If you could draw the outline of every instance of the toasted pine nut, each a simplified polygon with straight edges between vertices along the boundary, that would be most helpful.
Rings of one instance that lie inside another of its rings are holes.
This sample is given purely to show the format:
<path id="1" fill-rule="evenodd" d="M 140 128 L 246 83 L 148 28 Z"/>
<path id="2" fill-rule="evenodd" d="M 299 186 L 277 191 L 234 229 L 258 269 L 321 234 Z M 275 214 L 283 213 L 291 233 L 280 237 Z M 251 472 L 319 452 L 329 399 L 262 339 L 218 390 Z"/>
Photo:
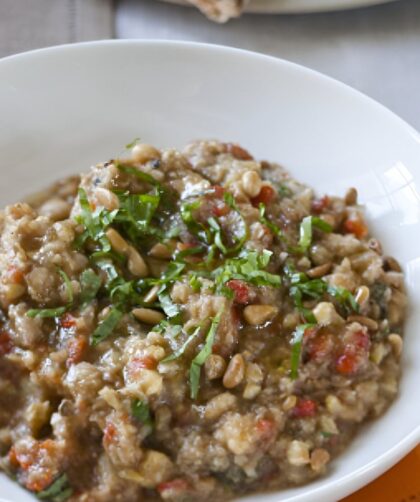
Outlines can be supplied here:
<path id="1" fill-rule="evenodd" d="M 390 256 L 386 256 L 383 260 L 384 260 L 384 264 L 386 268 L 387 269 L 398 272 L 402 272 L 401 266 L 400 265 L 396 259 Z"/>
<path id="2" fill-rule="evenodd" d="M 376 239 L 375 238 L 371 238 L 368 242 L 368 247 L 375 252 L 380 255 L 382 254 L 382 246 L 380 242 Z"/>
<path id="3" fill-rule="evenodd" d="M 101 205 L 107 209 L 111 211 L 119 208 L 119 200 L 116 194 L 105 188 L 97 187 L 94 194 L 97 202 Z"/>
<path id="4" fill-rule="evenodd" d="M 249 305 L 244 309 L 243 313 L 244 317 L 248 324 L 255 325 L 260 325 L 272 319 L 278 312 L 278 308 L 272 305 L 264 305 Z"/>
<path id="5" fill-rule="evenodd" d="M 401 355 L 403 346 L 403 340 L 401 336 L 397 334 L 393 333 L 388 336 L 388 340 L 393 350 L 394 354 L 398 357 Z"/>
<path id="6" fill-rule="evenodd" d="M 164 319 L 164 314 L 158 311 L 152 309 L 144 308 L 136 308 L 132 310 L 132 313 L 138 320 L 147 324 L 155 325 Z"/>
<path id="7" fill-rule="evenodd" d="M 327 274 L 330 270 L 332 266 L 332 262 L 327 262 L 327 263 L 320 265 L 316 267 L 312 268 L 306 272 L 309 277 L 312 278 L 318 278 L 323 276 Z"/>
<path id="8" fill-rule="evenodd" d="M 145 262 L 142 257 L 134 247 L 129 246 L 128 251 L 128 261 L 127 265 L 130 272 L 137 277 L 146 277 L 148 273 L 148 268 Z"/>
<path id="9" fill-rule="evenodd" d="M 242 187 L 246 194 L 250 197 L 256 197 L 260 193 L 261 187 L 261 179 L 258 173 L 253 170 L 249 170 L 244 173 L 242 179 Z"/>
<path id="10" fill-rule="evenodd" d="M 151 145 L 142 143 L 140 144 L 136 144 L 133 148 L 131 152 L 132 158 L 135 162 L 140 163 L 145 163 L 151 160 L 160 159 L 161 155 L 158 149 L 157 149 Z"/>
<path id="11" fill-rule="evenodd" d="M 223 385 L 227 388 L 231 389 L 239 385 L 243 381 L 245 374 L 245 365 L 244 360 L 241 354 L 235 354 L 230 361 L 227 368 L 223 378 Z"/>
<path id="12" fill-rule="evenodd" d="M 347 317 L 347 322 L 357 322 L 365 326 L 370 330 L 373 331 L 377 331 L 378 329 L 378 323 L 374 320 L 364 316 L 354 315 L 352 315 Z"/>
<path id="13" fill-rule="evenodd" d="M 313 309 L 313 313 L 318 323 L 323 326 L 336 324 L 337 325 L 342 324 L 344 321 L 341 316 L 337 313 L 333 304 L 329 302 L 321 302 Z"/>
<path id="14" fill-rule="evenodd" d="M 297 397 L 294 395 L 289 395 L 285 400 L 283 403 L 282 408 L 284 411 L 288 411 L 292 409 L 296 406 L 297 402 Z"/>
<path id="15" fill-rule="evenodd" d="M 226 362 L 222 356 L 215 354 L 211 354 L 207 359 L 205 363 L 205 369 L 206 375 L 209 380 L 212 380 L 220 378 L 224 375 L 226 368 Z"/>
<path id="16" fill-rule="evenodd" d="M 316 472 L 322 471 L 322 470 L 329 461 L 330 460 L 330 456 L 327 450 L 326 450 L 322 448 L 316 448 L 316 449 L 312 451 L 310 458 L 310 462 L 312 470 Z"/>
<path id="17" fill-rule="evenodd" d="M 153 303 L 157 298 L 157 293 L 159 289 L 159 287 L 160 286 L 156 285 L 152 287 L 145 296 L 144 298 L 144 302 L 147 303 Z"/>
<path id="18" fill-rule="evenodd" d="M 309 447 L 307 443 L 302 441 L 294 440 L 289 444 L 287 451 L 287 456 L 288 462 L 292 465 L 297 466 L 301 466 L 309 463 L 310 461 L 309 451 Z"/>
<path id="19" fill-rule="evenodd" d="M 247 383 L 243 392 L 243 398 L 246 399 L 254 399 L 261 391 L 261 386 L 257 384 Z"/>
<path id="20" fill-rule="evenodd" d="M 129 246 L 129 245 L 125 240 L 115 229 L 111 228 L 110 228 L 106 231 L 106 235 L 110 242 L 111 246 L 116 252 L 124 254 L 128 252 Z"/>
<path id="21" fill-rule="evenodd" d="M 171 257 L 173 253 L 173 247 L 168 244 L 160 243 L 156 243 L 150 250 L 148 254 L 154 258 L 167 259 L 171 258 Z"/>
<path id="22" fill-rule="evenodd" d="M 346 205 L 351 206 L 357 204 L 357 200 L 358 196 L 357 190 L 353 187 L 351 187 L 346 192 L 344 200 Z"/>
<path id="23" fill-rule="evenodd" d="M 368 287 L 366 286 L 362 286 L 357 289 L 355 297 L 355 301 L 361 306 L 366 305 L 369 299 L 370 295 L 370 291 Z"/>
<path id="24" fill-rule="evenodd" d="M 4 288 L 5 296 L 8 301 L 12 301 L 16 300 L 22 296 L 25 293 L 26 289 L 25 285 L 13 283 L 8 283 Z"/>

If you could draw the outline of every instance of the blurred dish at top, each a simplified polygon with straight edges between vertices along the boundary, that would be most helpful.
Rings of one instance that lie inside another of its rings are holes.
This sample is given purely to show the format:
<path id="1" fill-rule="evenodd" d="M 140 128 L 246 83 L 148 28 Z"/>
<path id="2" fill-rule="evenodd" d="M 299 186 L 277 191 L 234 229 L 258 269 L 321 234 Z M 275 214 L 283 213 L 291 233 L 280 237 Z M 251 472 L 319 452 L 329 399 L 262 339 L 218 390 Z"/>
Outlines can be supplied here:
<path id="1" fill-rule="evenodd" d="M 234 17 L 239 17 L 243 12 L 248 13 L 277 14 L 275 13 L 305 13 L 329 11 L 364 7 L 391 2 L 397 0 L 247 0 L 165 0 L 172 3 L 187 5 L 193 5 L 197 7 L 208 17 L 214 21 L 223 23 Z"/>

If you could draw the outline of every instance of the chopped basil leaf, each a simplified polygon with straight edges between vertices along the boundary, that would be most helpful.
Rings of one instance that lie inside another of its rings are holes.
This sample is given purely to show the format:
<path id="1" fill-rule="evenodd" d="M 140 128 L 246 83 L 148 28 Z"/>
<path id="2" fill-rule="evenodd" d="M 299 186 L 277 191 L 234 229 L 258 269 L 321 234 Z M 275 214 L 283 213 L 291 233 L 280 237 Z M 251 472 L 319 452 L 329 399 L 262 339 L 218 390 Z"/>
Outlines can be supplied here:
<path id="1" fill-rule="evenodd" d="M 121 162 L 116 162 L 115 164 L 117 168 L 121 171 L 126 174 L 132 175 L 140 179 L 141 181 L 146 182 L 152 185 L 156 186 L 160 185 L 160 184 L 154 177 L 149 174 L 146 173 L 135 167 L 123 164 L 119 163 Z"/>
<path id="2" fill-rule="evenodd" d="M 92 335 L 91 341 L 91 345 L 95 346 L 97 345 L 111 335 L 118 323 L 122 319 L 123 314 L 120 310 L 115 307 L 113 307 L 107 315 L 104 320 L 101 321 L 95 330 Z"/>
<path id="3" fill-rule="evenodd" d="M 221 232 L 222 232 L 220 225 L 214 217 L 211 217 L 208 219 L 208 223 L 210 227 L 214 234 L 214 242 L 216 246 L 223 254 L 227 254 L 228 250 L 224 244 L 223 244 Z"/>
<path id="4" fill-rule="evenodd" d="M 302 219 L 300 226 L 300 232 L 299 247 L 302 252 L 306 252 L 312 242 L 313 226 L 327 233 L 332 232 L 332 227 L 326 222 L 320 218 L 315 216 L 308 216 Z"/>
<path id="5" fill-rule="evenodd" d="M 281 197 L 287 197 L 291 195 L 292 195 L 292 191 L 284 184 L 280 184 L 279 186 L 278 184 L 278 193 L 280 196 Z"/>
<path id="6" fill-rule="evenodd" d="M 66 306 L 56 307 L 57 308 L 35 309 L 29 309 L 26 313 L 27 317 L 34 318 L 36 317 L 41 318 L 48 318 L 59 317 L 72 308 L 74 298 L 72 285 L 70 280 L 66 273 L 60 269 L 58 271 L 63 280 L 66 287 L 66 291 L 68 300 Z"/>
<path id="7" fill-rule="evenodd" d="M 46 318 L 59 317 L 64 314 L 67 310 L 67 306 L 63 306 L 63 307 L 52 308 L 42 309 L 31 309 L 26 312 L 26 315 L 31 318 L 36 318 L 34 317 L 42 318 Z"/>
<path id="8" fill-rule="evenodd" d="M 169 322 L 166 318 L 160 322 L 160 323 L 155 326 L 154 325 L 153 331 L 157 333 L 161 333 L 166 335 L 171 338 L 176 338 L 182 331 L 182 325 L 176 324 L 172 324 L 170 320 Z"/>
<path id="9" fill-rule="evenodd" d="M 140 142 L 140 138 L 136 137 L 138 138 L 135 138 L 129 143 L 125 145 L 125 148 L 128 150 L 130 150 Z"/>
<path id="10" fill-rule="evenodd" d="M 204 248 L 200 246 L 196 246 L 198 247 L 192 247 L 176 253 L 175 258 L 176 261 L 181 261 L 187 256 L 189 256 L 197 254 L 201 254 L 205 252 Z"/>
<path id="11" fill-rule="evenodd" d="M 359 304 L 356 301 L 354 296 L 350 292 L 350 291 L 343 287 L 335 286 L 328 286 L 327 289 L 328 294 L 335 298 L 347 312 L 353 311 L 357 313 L 359 312 L 360 308 Z"/>
<path id="12" fill-rule="evenodd" d="M 73 494 L 73 490 L 69 485 L 68 475 L 63 474 L 54 481 L 49 487 L 42 491 L 37 493 L 37 497 L 42 500 L 43 499 L 48 499 L 54 502 L 63 502 L 69 498 Z"/>
<path id="13" fill-rule="evenodd" d="M 160 362 L 164 363 L 169 362 L 174 360 L 183 355 L 186 349 L 192 340 L 197 337 L 201 329 L 201 327 L 197 327 L 194 331 L 187 339 L 181 347 L 176 350 L 173 354 L 167 357 Z"/>
<path id="14" fill-rule="evenodd" d="M 200 291 L 202 286 L 202 282 L 200 280 L 198 275 L 193 273 L 190 276 L 189 283 L 195 293 Z"/>
<path id="15" fill-rule="evenodd" d="M 101 281 L 100 277 L 96 275 L 92 269 L 86 269 L 81 275 L 79 280 L 80 280 L 81 291 L 80 296 L 80 302 L 82 306 L 86 306 L 95 299 L 99 290 L 101 286 Z"/>
<path id="16" fill-rule="evenodd" d="M 314 323 L 308 323 L 299 325 L 298 325 L 292 335 L 291 343 L 292 347 L 291 358 L 291 377 L 294 381 L 298 375 L 298 368 L 300 363 L 302 343 L 303 337 L 306 329 L 316 326 Z"/>
<path id="17" fill-rule="evenodd" d="M 217 316 L 212 319 L 212 322 L 206 338 L 204 346 L 198 354 L 192 361 L 190 369 L 190 386 L 191 392 L 190 394 L 192 399 L 196 399 L 198 394 L 200 382 L 201 368 L 205 362 L 212 352 L 212 349 L 215 337 L 220 322 L 221 314 L 220 312 Z"/>
<path id="18" fill-rule="evenodd" d="M 280 238 L 284 239 L 284 236 L 280 228 L 266 218 L 265 214 L 266 208 L 264 204 L 260 202 L 259 206 L 260 222 L 264 225 L 275 235 Z"/>
<path id="19" fill-rule="evenodd" d="M 160 303 L 161 307 L 169 318 L 174 318 L 180 314 L 180 307 L 172 301 L 166 285 L 163 285 L 158 292 L 158 296 Z"/>
<path id="20" fill-rule="evenodd" d="M 132 402 L 131 409 L 132 416 L 137 420 L 145 425 L 153 427 L 152 419 L 149 407 L 147 403 L 138 399 L 137 399 Z"/>

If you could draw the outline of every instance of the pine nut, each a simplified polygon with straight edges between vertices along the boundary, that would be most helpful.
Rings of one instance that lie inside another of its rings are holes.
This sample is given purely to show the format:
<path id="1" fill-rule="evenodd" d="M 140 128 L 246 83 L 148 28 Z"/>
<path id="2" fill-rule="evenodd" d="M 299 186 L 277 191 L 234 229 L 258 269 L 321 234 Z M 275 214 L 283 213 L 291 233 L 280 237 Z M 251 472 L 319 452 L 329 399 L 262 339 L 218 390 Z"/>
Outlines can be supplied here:
<path id="1" fill-rule="evenodd" d="M 111 211 L 119 208 L 119 200 L 116 194 L 105 188 L 97 187 L 95 190 L 95 197 L 97 202 L 101 205 L 107 209 Z"/>
<path id="2" fill-rule="evenodd" d="M 258 173 L 253 170 L 249 170 L 244 173 L 242 179 L 242 185 L 243 189 L 248 196 L 252 198 L 257 196 L 260 192 L 261 188 L 261 179 Z"/>
<path id="3" fill-rule="evenodd" d="M 251 325 L 260 325 L 272 319 L 278 312 L 277 307 L 270 305 L 248 305 L 243 312 L 244 317 L 247 323 Z"/>
<path id="4" fill-rule="evenodd" d="M 332 325 L 338 325 L 344 323 L 344 321 L 341 316 L 337 313 L 333 304 L 329 302 L 321 302 L 313 309 L 313 313 L 318 323 L 323 326 Z"/>
<path id="5" fill-rule="evenodd" d="M 170 246 L 168 242 L 167 244 L 161 243 L 156 243 L 150 250 L 148 254 L 151 256 L 155 258 L 164 259 L 169 259 L 172 257 L 173 251 L 173 246 Z"/>
<path id="6" fill-rule="evenodd" d="M 261 386 L 257 384 L 248 383 L 245 387 L 243 394 L 243 398 L 248 400 L 253 399 L 261 392 Z"/>
<path id="7" fill-rule="evenodd" d="M 160 286 L 156 285 L 152 287 L 145 296 L 144 298 L 144 302 L 147 303 L 153 303 L 158 297 L 157 292 L 159 291 L 159 287 Z"/>
<path id="8" fill-rule="evenodd" d="M 330 270 L 332 266 L 332 265 L 331 261 L 322 265 L 312 268 L 306 272 L 309 277 L 312 278 L 318 278 L 323 276 L 327 274 Z"/>
<path id="9" fill-rule="evenodd" d="M 317 448 L 311 453 L 310 460 L 311 467 L 315 472 L 319 472 L 322 471 L 326 464 L 329 462 L 330 458 L 328 451 L 322 448 Z"/>
<path id="10" fill-rule="evenodd" d="M 287 457 L 288 461 L 291 465 L 298 466 L 307 465 L 310 461 L 309 450 L 309 446 L 305 442 L 294 440 L 289 444 L 287 451 Z"/>
<path id="11" fill-rule="evenodd" d="M 355 297 L 355 301 L 361 306 L 366 305 L 368 301 L 370 296 L 370 292 L 369 288 L 365 286 L 362 286 L 357 289 Z"/>
<path id="12" fill-rule="evenodd" d="M 146 277 L 148 274 L 148 268 L 145 262 L 142 257 L 134 247 L 129 246 L 128 251 L 128 261 L 127 265 L 129 270 L 134 276 L 139 277 Z"/>
<path id="13" fill-rule="evenodd" d="M 215 354 L 211 354 L 207 359 L 205 363 L 205 369 L 206 375 L 209 380 L 212 380 L 220 378 L 224 375 L 226 368 L 226 362 L 222 356 Z"/>
<path id="14" fill-rule="evenodd" d="M 144 308 L 136 308 L 132 310 L 132 314 L 140 321 L 145 323 L 153 325 L 157 324 L 165 318 L 164 314 L 158 311 L 152 309 Z"/>
<path id="15" fill-rule="evenodd" d="M 388 340 L 391 345 L 393 351 L 396 356 L 399 357 L 401 356 L 403 345 L 403 340 L 401 336 L 397 334 L 393 333 L 388 336 Z"/>
<path id="16" fill-rule="evenodd" d="M 25 286 L 21 284 L 10 283 L 4 286 L 4 292 L 6 299 L 6 300 L 11 301 L 17 300 L 19 298 L 24 294 L 26 290 Z"/>
<path id="17" fill-rule="evenodd" d="M 157 149 L 151 145 L 147 144 L 136 144 L 132 149 L 131 153 L 133 161 L 137 163 L 145 163 L 151 160 L 160 159 L 162 154 Z"/>
<path id="18" fill-rule="evenodd" d="M 357 203 L 358 194 L 356 189 L 354 187 L 350 187 L 346 192 L 344 200 L 346 205 L 349 206 L 356 205 Z"/>
<path id="19" fill-rule="evenodd" d="M 402 272 L 401 266 L 400 265 L 396 259 L 390 256 L 386 256 L 383 260 L 384 260 L 385 270 L 391 270 L 397 272 Z"/>
<path id="20" fill-rule="evenodd" d="M 354 315 L 350 316 L 348 316 L 347 321 L 348 322 L 357 322 L 365 326 L 370 330 L 373 331 L 377 331 L 378 329 L 378 323 L 374 320 L 364 316 Z"/>
<path id="21" fill-rule="evenodd" d="M 297 402 L 297 397 L 294 395 L 289 395 L 285 400 L 283 403 L 282 408 L 284 411 L 288 411 L 292 409 L 296 406 Z"/>
<path id="22" fill-rule="evenodd" d="M 109 228 L 106 232 L 107 237 L 110 242 L 111 246 L 114 250 L 115 251 L 122 254 L 126 254 L 128 252 L 129 246 L 129 245 L 121 235 L 114 229 L 113 228 Z"/>
<path id="23" fill-rule="evenodd" d="M 227 388 L 231 389 L 239 385 L 243 381 L 245 374 L 245 365 L 244 360 L 241 354 L 237 354 L 232 357 L 229 363 L 223 378 L 223 385 Z"/>

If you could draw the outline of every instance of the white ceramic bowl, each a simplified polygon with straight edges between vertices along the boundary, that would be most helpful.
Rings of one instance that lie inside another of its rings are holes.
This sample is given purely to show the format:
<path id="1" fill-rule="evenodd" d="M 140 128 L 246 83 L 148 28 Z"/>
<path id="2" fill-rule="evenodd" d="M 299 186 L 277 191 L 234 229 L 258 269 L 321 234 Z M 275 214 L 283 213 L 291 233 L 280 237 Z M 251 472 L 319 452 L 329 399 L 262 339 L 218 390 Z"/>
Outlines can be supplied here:
<path id="1" fill-rule="evenodd" d="M 134 136 L 161 146 L 180 146 L 194 138 L 216 138 L 240 142 L 256 156 L 281 162 L 298 178 L 314 186 L 321 192 L 343 194 L 346 187 L 357 186 L 366 208 L 373 233 L 382 239 L 385 251 L 399 258 L 404 267 L 412 307 L 420 304 L 420 140 L 417 133 L 397 117 L 370 99 L 331 79 L 290 63 L 234 49 L 185 43 L 127 41 L 93 43 L 47 49 L 4 59 L 0 63 L 0 205 L 14 201 L 64 175 L 85 170 L 90 164 L 115 156 Z M 417 393 L 420 380 L 420 338 L 418 334 L 420 311 L 412 308 L 406 330 L 406 344 L 403 363 L 404 371 L 399 398 L 381 419 L 365 427 L 347 451 L 335 461 L 329 475 L 306 486 L 250 497 L 255 502 L 331 502 L 349 494 L 385 471 L 420 441 L 420 400 Z M 17 502 L 34 500 L 5 478 L 0 478 L 0 499 Z"/>

